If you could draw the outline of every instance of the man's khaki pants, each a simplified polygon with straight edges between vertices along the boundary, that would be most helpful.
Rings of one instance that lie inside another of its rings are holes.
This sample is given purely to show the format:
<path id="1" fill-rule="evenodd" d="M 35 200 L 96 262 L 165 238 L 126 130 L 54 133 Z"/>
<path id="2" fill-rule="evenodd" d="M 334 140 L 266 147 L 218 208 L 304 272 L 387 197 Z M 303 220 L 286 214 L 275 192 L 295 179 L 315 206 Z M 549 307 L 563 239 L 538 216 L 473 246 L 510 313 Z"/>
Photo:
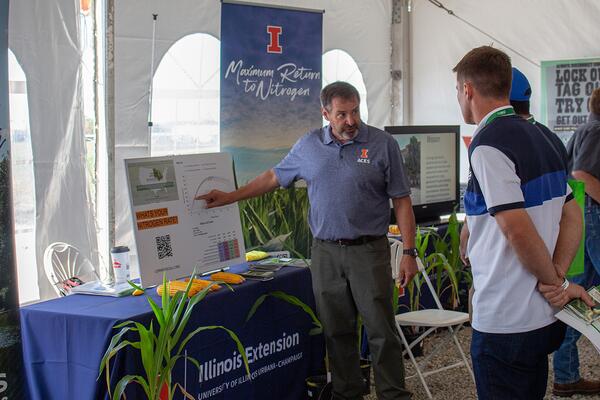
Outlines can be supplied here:
<path id="1" fill-rule="evenodd" d="M 319 317 L 323 325 L 330 364 L 335 399 L 351 400 L 362 399 L 363 381 L 359 366 L 359 356 L 357 326 L 357 313 L 361 316 L 368 335 L 378 400 L 410 399 L 410 393 L 404 389 L 404 372 L 401 340 L 396 329 L 392 307 L 393 281 L 391 274 L 389 242 L 385 236 L 374 241 L 359 245 L 346 246 L 315 239 L 313 243 L 311 268 L 313 288 L 318 310 Z"/>

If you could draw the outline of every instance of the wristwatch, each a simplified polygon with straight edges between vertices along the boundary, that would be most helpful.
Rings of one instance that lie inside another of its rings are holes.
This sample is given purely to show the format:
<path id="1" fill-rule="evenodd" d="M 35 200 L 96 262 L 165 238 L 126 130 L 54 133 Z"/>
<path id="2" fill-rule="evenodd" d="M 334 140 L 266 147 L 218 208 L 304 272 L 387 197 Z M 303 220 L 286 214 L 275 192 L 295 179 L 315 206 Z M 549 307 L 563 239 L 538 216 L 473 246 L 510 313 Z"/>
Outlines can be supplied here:
<path id="1" fill-rule="evenodd" d="M 408 255 L 414 258 L 417 258 L 418 256 L 418 252 L 416 248 L 406 248 L 408 249 L 404 249 L 403 252 L 404 255 Z"/>

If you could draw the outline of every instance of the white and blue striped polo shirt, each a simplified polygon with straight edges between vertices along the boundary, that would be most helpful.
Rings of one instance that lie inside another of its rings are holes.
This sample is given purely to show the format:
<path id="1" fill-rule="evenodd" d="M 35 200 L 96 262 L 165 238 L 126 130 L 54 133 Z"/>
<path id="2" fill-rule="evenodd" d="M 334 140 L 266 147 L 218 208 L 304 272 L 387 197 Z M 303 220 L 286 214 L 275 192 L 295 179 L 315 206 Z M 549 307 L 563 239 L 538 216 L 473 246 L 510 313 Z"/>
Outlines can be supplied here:
<path id="1" fill-rule="evenodd" d="M 467 251 L 472 265 L 475 292 L 473 300 L 474 312 L 472 326 L 478 331 L 492 333 L 514 333 L 530 331 L 549 325 L 555 321 L 553 309 L 538 291 L 536 277 L 525 269 L 494 218 L 495 213 L 510 209 L 525 208 L 551 255 L 554 251 L 559 231 L 562 208 L 568 196 L 572 196 L 567 181 L 567 166 L 563 157 L 549 139 L 538 127 L 515 115 L 511 107 L 496 108 L 486 116 L 476 131 L 469 149 L 470 175 L 464 201 L 470 235 Z M 499 112 L 507 115 L 495 118 Z"/>

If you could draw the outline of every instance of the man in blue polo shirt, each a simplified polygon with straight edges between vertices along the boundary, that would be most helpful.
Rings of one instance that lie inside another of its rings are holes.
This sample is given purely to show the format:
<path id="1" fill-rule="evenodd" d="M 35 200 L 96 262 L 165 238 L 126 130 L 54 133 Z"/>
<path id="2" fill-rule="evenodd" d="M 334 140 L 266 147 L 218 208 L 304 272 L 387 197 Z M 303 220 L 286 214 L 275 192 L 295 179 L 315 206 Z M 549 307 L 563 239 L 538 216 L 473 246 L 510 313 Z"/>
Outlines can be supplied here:
<path id="1" fill-rule="evenodd" d="M 322 114 L 330 125 L 312 131 L 301 137 L 281 162 L 236 191 L 229 193 L 213 191 L 198 198 L 207 201 L 207 207 L 216 207 L 263 194 L 281 186 L 288 187 L 301 178 L 307 183 L 310 206 L 309 222 L 314 238 L 311 255 L 312 284 L 320 320 L 323 324 L 331 369 L 334 398 L 346 400 L 361 399 L 364 387 L 359 366 L 359 355 L 357 331 L 357 313 L 361 316 L 368 333 L 377 394 L 380 400 L 410 399 L 410 393 L 404 389 L 404 379 L 402 347 L 395 325 L 392 307 L 393 281 L 391 276 L 389 244 L 386 235 L 389 223 L 389 200 L 392 199 L 396 218 L 403 237 L 405 256 L 401 260 L 399 282 L 404 287 L 416 273 L 415 222 L 410 199 L 410 190 L 403 168 L 401 153 L 397 142 L 387 133 L 361 122 L 359 110 L 360 96 L 353 86 L 344 82 L 335 82 L 326 86 L 321 93 Z"/>
<path id="2" fill-rule="evenodd" d="M 558 347 L 564 334 L 564 325 L 555 319 L 552 305 L 561 306 L 572 298 L 581 297 L 590 305 L 594 304 L 582 288 L 565 280 L 559 272 L 570 264 L 577 250 L 580 238 L 561 231 L 563 224 L 581 228 L 581 215 L 568 187 L 564 161 L 537 127 L 516 115 L 509 102 L 512 72 L 509 56 L 489 46 L 482 46 L 467 53 L 453 70 L 457 75 L 457 97 L 465 123 L 478 125 L 469 148 L 470 177 L 464 199 L 470 234 L 467 251 L 472 268 L 474 286 L 471 354 L 479 399 L 543 399 L 546 389 L 548 369 L 547 355 Z"/>

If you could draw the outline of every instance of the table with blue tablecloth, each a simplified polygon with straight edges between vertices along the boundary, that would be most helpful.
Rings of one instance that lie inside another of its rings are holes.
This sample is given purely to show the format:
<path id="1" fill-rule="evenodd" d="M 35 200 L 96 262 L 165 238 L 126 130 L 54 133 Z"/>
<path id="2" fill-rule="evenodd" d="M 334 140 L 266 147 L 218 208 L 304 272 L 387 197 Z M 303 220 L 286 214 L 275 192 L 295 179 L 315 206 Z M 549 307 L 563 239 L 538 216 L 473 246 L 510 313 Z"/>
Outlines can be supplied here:
<path id="1" fill-rule="evenodd" d="M 187 355 L 196 358 L 202 367 L 200 371 L 191 363 L 179 362 L 173 373 L 174 381 L 180 383 L 197 399 L 270 399 L 285 400 L 304 399 L 306 394 L 304 378 L 319 372 L 322 367 L 325 349 L 322 336 L 309 336 L 309 330 L 313 327 L 310 317 L 301 309 L 276 298 L 268 297 L 252 319 L 246 322 L 248 311 L 260 295 L 277 289 L 296 296 L 314 308 L 309 268 L 285 267 L 276 273 L 275 279 L 266 282 L 250 281 L 235 286 L 233 292 L 224 288 L 210 294 L 196 306 L 188 324 L 188 329 L 209 325 L 222 325 L 237 333 L 249 357 L 252 380 L 248 379 L 242 366 L 235 362 L 237 351 L 234 343 L 224 331 L 203 331 L 185 346 Z M 131 319 L 149 325 L 153 314 L 145 296 L 118 298 L 77 294 L 21 308 L 22 339 L 28 387 L 32 399 L 59 400 L 75 399 L 79 400 L 108 398 L 104 375 L 98 379 L 100 361 L 111 338 L 117 331 L 112 327 L 121 322 Z M 110 371 L 117 376 L 142 372 L 138 351 L 125 347 L 116 357 Z M 134 384 L 128 388 L 128 398 L 141 398 L 139 388 Z M 159 299 L 154 288 L 147 291 L 159 305 Z M 236 266 L 232 271 L 240 271 L 247 266 Z"/>

